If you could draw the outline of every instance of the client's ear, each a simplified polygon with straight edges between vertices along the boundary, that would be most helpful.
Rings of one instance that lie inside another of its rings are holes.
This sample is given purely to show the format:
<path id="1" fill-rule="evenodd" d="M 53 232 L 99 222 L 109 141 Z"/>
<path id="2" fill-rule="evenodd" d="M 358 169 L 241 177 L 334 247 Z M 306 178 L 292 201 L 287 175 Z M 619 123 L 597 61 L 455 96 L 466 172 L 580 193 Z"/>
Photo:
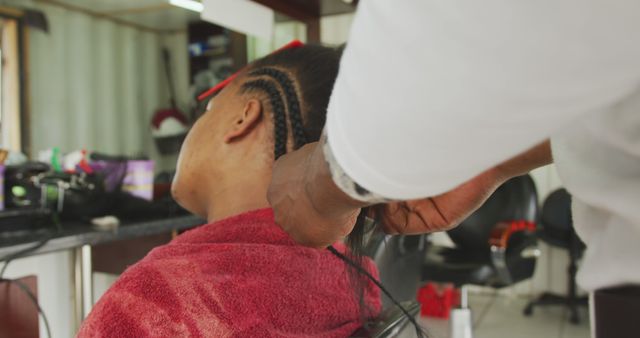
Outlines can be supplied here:
<path id="1" fill-rule="evenodd" d="M 260 101 L 255 99 L 252 99 L 247 101 L 241 114 L 237 116 L 230 130 L 225 134 L 224 139 L 225 143 L 229 143 L 236 139 L 247 135 L 260 123 L 262 116 L 262 105 Z"/>

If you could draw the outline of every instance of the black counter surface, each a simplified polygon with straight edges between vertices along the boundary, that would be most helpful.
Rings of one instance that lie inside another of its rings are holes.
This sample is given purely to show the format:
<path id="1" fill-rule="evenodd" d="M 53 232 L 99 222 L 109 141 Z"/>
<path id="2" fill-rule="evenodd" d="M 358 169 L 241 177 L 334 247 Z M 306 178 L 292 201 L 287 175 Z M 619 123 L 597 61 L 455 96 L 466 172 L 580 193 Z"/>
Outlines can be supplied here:
<path id="1" fill-rule="evenodd" d="M 19 256 L 22 257 L 70 249 L 84 245 L 92 245 L 164 233 L 189 229 L 207 223 L 202 218 L 190 215 L 134 221 L 121 221 L 120 225 L 113 229 L 100 229 L 88 223 L 76 222 L 62 222 L 60 230 L 53 226 L 21 231 L 12 231 L 0 232 L 0 260 L 4 260 L 9 256 L 26 249 L 41 244 L 39 248 Z M 44 244 L 44 239 L 48 239 Z"/>

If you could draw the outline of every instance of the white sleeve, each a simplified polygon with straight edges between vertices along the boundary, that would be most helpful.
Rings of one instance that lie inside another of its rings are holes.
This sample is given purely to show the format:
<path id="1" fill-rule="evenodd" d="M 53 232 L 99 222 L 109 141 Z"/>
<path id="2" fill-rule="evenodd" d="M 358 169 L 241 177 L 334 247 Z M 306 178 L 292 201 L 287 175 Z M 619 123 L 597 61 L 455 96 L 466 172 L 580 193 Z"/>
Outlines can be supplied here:
<path id="1" fill-rule="evenodd" d="M 562 128 L 570 127 L 570 122 L 583 114 L 603 112 L 633 90 L 640 81 L 640 1 L 632 0 L 547 0 L 529 1 L 368 0 L 360 2 L 329 106 L 326 130 L 330 149 L 339 165 L 360 186 L 376 194 L 393 199 L 408 199 L 432 196 L 449 190 L 487 169 L 529 148 Z"/>

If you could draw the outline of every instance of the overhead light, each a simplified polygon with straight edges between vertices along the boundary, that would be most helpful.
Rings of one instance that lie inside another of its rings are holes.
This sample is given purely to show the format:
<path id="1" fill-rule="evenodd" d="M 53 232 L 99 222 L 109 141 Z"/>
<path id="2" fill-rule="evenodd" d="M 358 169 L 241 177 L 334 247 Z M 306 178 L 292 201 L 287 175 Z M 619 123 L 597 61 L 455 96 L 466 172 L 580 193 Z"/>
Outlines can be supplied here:
<path id="1" fill-rule="evenodd" d="M 353 2 L 353 0 L 341 0 L 345 3 L 348 4 L 352 4 Z"/>
<path id="2" fill-rule="evenodd" d="M 196 12 L 202 12 L 204 8 L 204 6 L 201 2 L 193 0 L 169 0 L 169 3 L 172 5 Z"/>

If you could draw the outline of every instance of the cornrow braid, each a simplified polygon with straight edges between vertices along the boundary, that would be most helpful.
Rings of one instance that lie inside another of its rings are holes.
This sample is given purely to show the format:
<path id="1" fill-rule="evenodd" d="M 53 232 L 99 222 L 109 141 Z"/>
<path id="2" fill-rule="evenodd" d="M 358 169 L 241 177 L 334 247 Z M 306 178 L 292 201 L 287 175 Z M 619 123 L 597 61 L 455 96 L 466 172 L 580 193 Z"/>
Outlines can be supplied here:
<path id="1" fill-rule="evenodd" d="M 267 76 L 272 78 L 278 82 L 285 94 L 287 104 L 294 142 L 294 149 L 297 149 L 308 143 L 307 137 L 302 119 L 299 99 L 292 80 L 285 72 L 271 67 L 264 67 L 251 72 L 250 75 L 255 76 Z"/>
<path id="2" fill-rule="evenodd" d="M 269 97 L 270 102 L 273 109 L 274 131 L 274 154 L 276 160 L 287 152 L 287 145 L 288 131 L 284 103 L 278 90 L 272 82 L 260 79 L 259 79 L 244 83 L 242 87 L 244 91 L 255 90 L 259 90 L 265 92 Z"/>

